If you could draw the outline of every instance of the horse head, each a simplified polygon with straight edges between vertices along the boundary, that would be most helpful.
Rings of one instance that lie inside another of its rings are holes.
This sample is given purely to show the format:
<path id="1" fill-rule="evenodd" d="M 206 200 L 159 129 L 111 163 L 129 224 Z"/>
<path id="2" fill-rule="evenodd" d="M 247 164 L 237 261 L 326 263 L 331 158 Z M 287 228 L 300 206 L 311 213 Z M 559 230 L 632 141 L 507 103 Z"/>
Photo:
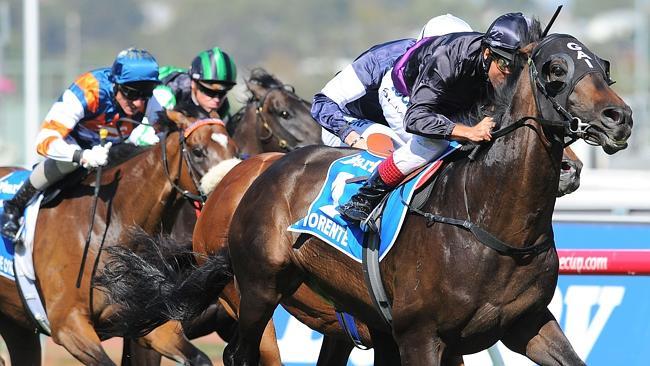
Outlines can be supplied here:
<path id="1" fill-rule="evenodd" d="M 559 187 L 557 196 L 560 197 L 571 193 L 577 190 L 580 185 L 580 176 L 583 165 L 582 161 L 581 161 L 570 147 L 566 147 L 563 152 L 560 175 Z"/>
<path id="2" fill-rule="evenodd" d="M 583 139 L 589 144 L 601 146 L 606 153 L 612 154 L 627 147 L 627 140 L 630 136 L 633 122 L 631 109 L 610 86 L 614 83 L 610 78 L 609 61 L 600 58 L 574 37 L 564 34 L 552 34 L 545 38 L 535 46 L 532 52 L 530 66 L 531 76 L 536 86 L 536 96 L 539 108 L 544 118 L 569 121 L 566 132 L 570 137 Z"/>
<path id="3" fill-rule="evenodd" d="M 237 146 L 227 133 L 225 125 L 221 120 L 216 118 L 202 119 L 187 116 L 179 111 L 167 110 L 162 118 L 172 130 L 177 130 L 181 147 L 181 156 L 182 161 L 180 170 L 181 174 L 179 178 L 180 186 L 183 190 L 193 190 L 199 187 L 198 183 L 200 180 L 200 192 L 209 193 L 219 180 L 240 160 L 236 158 L 238 153 Z"/>
<path id="4" fill-rule="evenodd" d="M 263 152 L 287 152 L 306 145 L 321 144 L 320 129 L 311 116 L 310 109 L 312 105 L 298 96 L 292 86 L 284 84 L 272 75 L 260 68 L 252 70 L 250 78 L 246 82 L 247 87 L 252 94 L 249 103 L 254 103 L 256 107 L 256 134 L 263 147 Z"/>

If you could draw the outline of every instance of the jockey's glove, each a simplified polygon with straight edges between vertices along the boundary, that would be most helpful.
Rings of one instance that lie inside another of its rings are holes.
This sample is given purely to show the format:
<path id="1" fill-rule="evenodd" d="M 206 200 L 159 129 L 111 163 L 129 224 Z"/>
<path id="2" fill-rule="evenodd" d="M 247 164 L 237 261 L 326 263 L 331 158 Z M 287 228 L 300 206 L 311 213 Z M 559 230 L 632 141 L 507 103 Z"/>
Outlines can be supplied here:
<path id="1" fill-rule="evenodd" d="M 136 127 L 129 136 L 127 140 L 128 142 L 137 146 L 150 146 L 158 143 L 159 139 L 154 128 L 150 126 L 145 124 L 141 124 Z"/>
<path id="2" fill-rule="evenodd" d="M 83 167 L 87 169 L 96 168 L 100 166 L 106 165 L 108 161 L 108 156 L 109 150 L 113 143 L 109 142 L 103 146 L 99 145 L 95 145 L 90 149 L 83 150 L 81 156 L 80 163 Z"/>

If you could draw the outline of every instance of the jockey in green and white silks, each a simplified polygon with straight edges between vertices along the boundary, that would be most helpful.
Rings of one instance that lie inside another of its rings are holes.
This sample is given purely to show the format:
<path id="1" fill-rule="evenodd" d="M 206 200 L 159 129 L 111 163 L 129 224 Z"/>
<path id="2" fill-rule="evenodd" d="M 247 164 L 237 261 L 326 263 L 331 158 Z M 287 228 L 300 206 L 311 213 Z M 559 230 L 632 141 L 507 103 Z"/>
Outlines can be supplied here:
<path id="1" fill-rule="evenodd" d="M 148 126 L 135 126 L 128 122 L 118 124 L 119 120 L 124 117 L 143 122 L 156 115 L 157 110 L 148 103 L 156 86 L 161 83 L 158 79 L 158 65 L 154 57 L 147 51 L 133 48 L 120 51 L 111 67 L 101 68 L 86 73 L 77 78 L 63 93 L 48 112 L 36 139 L 38 153 L 47 159 L 36 165 L 29 178 L 12 199 L 4 202 L 4 213 L 2 219 L 2 234 L 10 238 L 15 237 L 20 225 L 19 221 L 28 202 L 38 193 L 61 179 L 66 175 L 82 166 L 89 169 L 105 165 L 111 144 L 131 135 L 133 131 L 147 129 Z M 99 129 L 106 129 L 108 133 L 106 145 L 100 146 Z"/>
<path id="2" fill-rule="evenodd" d="M 227 123 L 230 118 L 230 104 L 226 95 L 236 84 L 236 67 L 230 56 L 219 48 L 215 47 L 201 52 L 193 60 L 189 70 L 170 66 L 160 68 L 160 78 L 163 84 L 154 90 L 154 96 L 162 106 L 168 109 L 176 109 L 186 112 L 194 117 L 203 118 L 212 118 L 217 117 Z"/>

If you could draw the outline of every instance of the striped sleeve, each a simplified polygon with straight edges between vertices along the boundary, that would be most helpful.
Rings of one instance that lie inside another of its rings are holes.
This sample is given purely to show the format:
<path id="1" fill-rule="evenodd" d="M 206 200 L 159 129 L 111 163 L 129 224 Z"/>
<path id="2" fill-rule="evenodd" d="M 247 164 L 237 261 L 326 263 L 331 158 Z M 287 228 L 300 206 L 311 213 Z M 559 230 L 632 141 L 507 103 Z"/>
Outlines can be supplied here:
<path id="1" fill-rule="evenodd" d="M 38 135 L 36 139 L 37 151 L 40 155 L 56 160 L 67 161 L 72 161 L 74 153 L 79 147 L 68 144 L 65 139 L 83 117 L 88 113 L 92 113 L 96 112 L 99 106 L 99 87 L 97 79 L 92 74 L 88 73 L 81 76 L 71 87 L 66 90 L 57 102 L 55 102 L 47 114 Z"/>

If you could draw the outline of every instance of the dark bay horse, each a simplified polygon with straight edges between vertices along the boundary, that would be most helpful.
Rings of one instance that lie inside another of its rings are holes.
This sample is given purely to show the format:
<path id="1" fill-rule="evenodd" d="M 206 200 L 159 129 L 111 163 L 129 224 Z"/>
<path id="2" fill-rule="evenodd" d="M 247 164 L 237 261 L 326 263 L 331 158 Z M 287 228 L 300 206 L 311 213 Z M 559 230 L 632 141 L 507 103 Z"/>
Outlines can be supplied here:
<path id="1" fill-rule="evenodd" d="M 551 36 L 538 44 L 527 47 L 523 52 L 533 60 L 513 75 L 497 116 L 502 134 L 472 161 L 458 158 L 450 163 L 423 208 L 424 212 L 470 221 L 510 246 L 509 250 L 496 250 L 485 245 L 468 231 L 456 226 L 436 223 L 435 216 L 408 215 L 395 246 L 381 263 L 383 282 L 392 305 L 393 323 L 389 328 L 375 308 L 362 279 L 361 266 L 314 237 L 295 247 L 298 236 L 285 231 L 289 225 L 302 218 L 320 188 L 330 163 L 336 159 L 351 154 L 353 150 L 310 147 L 287 155 L 272 165 L 257 178 L 244 195 L 233 216 L 228 236 L 229 254 L 221 251 L 179 285 L 163 289 L 166 316 L 176 317 L 200 303 L 200 289 L 220 290 L 232 276 L 228 271 L 232 268 L 241 294 L 238 338 L 227 347 L 224 357 L 226 365 L 257 365 L 260 338 L 277 304 L 290 296 L 303 284 L 318 290 L 341 310 L 351 313 L 370 326 L 372 341 L 385 356 L 376 360 L 377 364 L 437 365 L 459 360 L 453 356 L 480 351 L 498 340 L 541 365 L 583 365 L 547 308 L 555 288 L 558 272 L 558 258 L 554 248 L 551 220 L 559 178 L 563 137 L 566 127 L 561 116 L 570 115 L 572 133 L 612 153 L 625 149 L 632 127 L 631 110 L 609 86 L 609 78 L 595 56 L 576 40 L 567 36 Z M 575 58 L 578 48 L 598 68 L 598 72 L 577 72 L 585 57 Z M 209 280 L 203 287 L 198 280 Z M 562 50 L 550 54 L 549 49 Z"/>
<path id="2" fill-rule="evenodd" d="M 297 95 L 293 87 L 285 84 L 263 69 L 257 68 L 251 71 L 250 78 L 246 81 L 246 85 L 251 94 L 244 107 L 236 113 L 228 124 L 228 130 L 240 149 L 241 154 L 249 156 L 265 152 L 288 152 L 307 145 L 322 144 L 321 135 L 321 128 L 311 117 L 311 104 Z"/>
<path id="3" fill-rule="evenodd" d="M 243 195 L 256 178 L 274 162 L 281 158 L 282 154 L 262 154 L 241 163 L 230 171 L 221 181 L 205 205 L 201 216 L 196 225 L 193 236 L 193 251 L 203 255 L 214 255 L 227 246 L 228 233 L 233 215 Z M 335 308 L 305 285 L 301 285 L 295 293 L 282 301 L 282 305 L 296 318 L 324 335 L 323 343 L 317 365 L 346 365 L 350 353 L 354 346 L 349 337 L 342 329 L 335 314 Z M 570 148 L 565 148 L 562 160 L 563 171 L 566 166 L 571 168 L 571 173 L 561 174 L 558 189 L 558 196 L 573 192 L 580 185 L 575 180 L 579 175 L 582 164 Z M 276 361 L 274 347 L 276 340 L 268 327 L 262 337 L 261 354 L 261 364 L 269 365 Z M 232 281 L 225 288 L 221 296 L 226 302 L 232 313 L 239 313 L 239 294 Z M 358 333 L 366 346 L 373 346 L 367 326 L 357 320 Z"/>
<path id="4" fill-rule="evenodd" d="M 257 359 L 257 345 L 265 324 L 278 302 L 290 295 L 303 283 L 318 289 L 341 309 L 353 314 L 369 325 L 373 343 L 392 343 L 388 336 L 392 334 L 399 357 L 393 353 L 380 360 L 387 364 L 438 365 L 456 355 L 477 352 L 500 340 L 512 349 L 543 365 L 582 364 L 546 307 L 552 297 L 557 279 L 558 258 L 552 243 L 551 221 L 559 174 L 564 130 L 542 125 L 543 119 L 554 115 L 538 101 L 546 102 L 531 68 L 526 64 L 511 88 L 513 95 L 504 99 L 499 120 L 503 129 L 512 131 L 497 140 L 473 162 L 458 160 L 451 163 L 423 209 L 427 212 L 454 218 L 466 219 L 487 230 L 522 254 L 501 253 L 486 246 L 467 231 L 454 226 L 437 223 L 418 215 L 409 215 L 395 246 L 381 263 L 383 281 L 392 304 L 393 319 L 392 328 L 388 328 L 378 314 L 366 290 L 360 266 L 313 237 L 297 249 L 292 249 L 298 237 L 287 232 L 286 227 L 304 216 L 306 209 L 320 189 L 320 184 L 331 161 L 346 155 L 346 151 L 316 148 L 288 155 L 270 167 L 251 185 L 234 214 L 229 234 L 230 259 L 241 294 L 238 343 L 229 344 L 225 357 L 226 364 L 253 365 Z M 609 86 L 606 73 L 570 73 L 567 58 L 557 54 L 542 57 L 544 48 L 526 49 L 540 69 L 542 80 L 558 83 L 570 92 L 562 106 L 568 114 L 587 122 L 590 127 L 580 136 L 612 153 L 625 148 L 632 126 L 631 110 Z M 565 44 L 580 45 L 571 37 L 550 37 L 540 44 L 548 48 L 557 48 L 571 52 Z"/>
<path id="5" fill-rule="evenodd" d="M 119 335 L 109 333 L 112 309 L 106 302 L 103 293 L 91 289 L 95 260 L 101 266 L 102 258 L 96 259 L 100 246 L 108 247 L 124 242 L 130 227 L 137 226 L 149 233 L 159 232 L 163 227 L 163 221 L 172 222 L 179 203 L 184 199 L 183 194 L 198 195 L 197 180 L 221 162 L 236 156 L 236 146 L 230 138 L 215 138 L 227 134 L 224 124 L 219 121 L 204 121 L 196 123 L 175 112 L 168 112 L 169 120 L 166 124 L 167 131 L 161 143 L 151 148 L 137 149 L 122 145 L 111 150 L 111 157 L 121 152 L 133 157 L 121 163 L 114 163 L 102 173 L 101 189 L 87 264 L 84 269 L 84 280 L 78 290 L 75 285 L 86 233 L 89 227 L 89 208 L 92 202 L 94 175 L 88 176 L 78 185 L 63 191 L 54 204 L 43 207 L 39 213 L 34 242 L 34 262 L 38 283 L 50 320 L 53 340 L 64 347 L 83 364 L 106 365 L 113 364 L 101 346 L 100 340 Z M 211 364 L 206 355 L 190 344 L 182 334 L 179 323 L 170 322 L 138 340 L 140 344 L 147 346 L 177 361 L 196 364 Z M 34 327 L 27 319 L 13 282 L 2 279 L 0 283 L 5 289 L 0 307 L 1 319 L 7 319 L 18 328 L 33 331 Z"/>

